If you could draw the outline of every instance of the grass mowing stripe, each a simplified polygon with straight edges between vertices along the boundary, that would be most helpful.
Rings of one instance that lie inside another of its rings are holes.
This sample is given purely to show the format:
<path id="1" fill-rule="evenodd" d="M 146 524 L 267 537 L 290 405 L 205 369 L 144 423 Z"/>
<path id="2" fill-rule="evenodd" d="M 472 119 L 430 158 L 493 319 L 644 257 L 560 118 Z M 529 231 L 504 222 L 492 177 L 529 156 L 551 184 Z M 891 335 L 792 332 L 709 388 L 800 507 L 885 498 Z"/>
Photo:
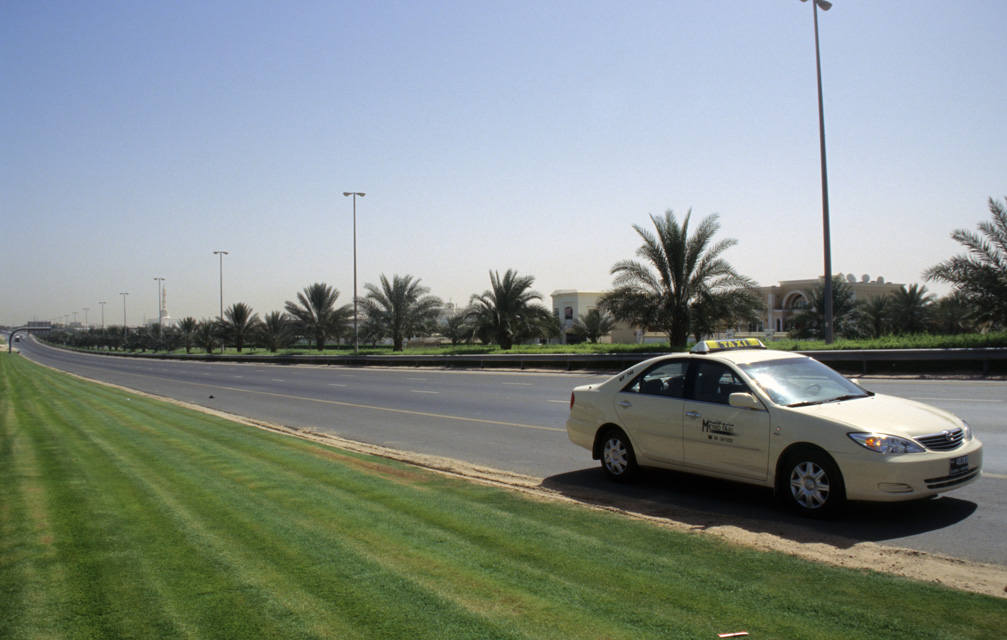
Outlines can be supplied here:
<path id="1" fill-rule="evenodd" d="M 8 368 L 0 368 L 0 397 L 3 401 L 0 413 L 0 637 L 14 637 L 9 631 L 16 629 L 24 630 L 33 637 L 59 637 L 48 613 L 55 610 L 54 596 L 62 591 L 63 570 L 55 560 L 56 555 L 39 474 L 35 472 L 37 461 L 26 437 L 27 429 L 21 426 L 28 421 L 17 399 Z"/>
<path id="2" fill-rule="evenodd" d="M 255 519 L 248 518 L 239 523 L 241 540 L 228 541 L 228 544 L 220 544 L 215 546 L 236 549 L 253 546 L 255 554 L 241 559 L 245 565 L 255 564 L 258 554 L 276 554 L 285 547 L 273 544 L 274 537 L 264 541 L 257 535 Z M 354 602 L 349 602 L 349 610 L 354 611 L 356 616 L 360 616 L 360 612 L 367 611 L 367 607 L 362 605 L 376 596 L 373 586 L 365 599 L 361 598 Z M 174 479 L 184 485 L 183 493 L 200 493 L 201 482 L 193 484 L 191 479 Z M 385 612 L 377 619 L 367 620 L 372 626 L 378 623 L 387 629 L 394 617 Z M 148 459 L 153 468 L 158 466 L 158 478 L 164 472 L 169 472 L 158 456 Z M 217 515 L 224 514 L 232 507 L 228 504 L 221 503 L 213 505 L 212 511 Z M 354 583 L 360 574 L 376 574 L 373 569 L 366 567 L 359 567 L 352 572 Z M 105 431 L 118 431 L 117 422 L 105 420 Z M 140 428 L 127 430 L 135 433 L 146 433 L 150 431 L 149 425 L 144 425 Z M 422 600 L 423 594 L 411 593 L 409 599 L 416 602 Z M 349 594 L 360 590 L 352 585 L 346 585 L 345 591 Z M 117 444 L 121 447 L 128 449 L 131 445 L 128 438 Z M 344 553 L 340 560 L 345 565 L 353 564 Z M 139 465 L 131 463 L 119 465 L 124 468 L 134 468 Z M 411 625 L 409 618 L 402 616 L 401 624 Z M 208 492 L 211 497 L 216 497 L 217 492 L 212 490 Z M 82 412 L 86 414 L 87 407 L 85 405 Z M 294 589 L 288 589 L 284 587 L 284 591 L 294 591 Z M 131 403 L 131 409 L 137 403 Z M 278 583 L 282 580 L 271 580 Z M 466 625 L 472 626 L 466 621 Z M 229 544 L 232 542 L 240 544 Z"/>
<path id="3" fill-rule="evenodd" d="M 19 457 L 22 476 L 57 475 L 80 495 L 93 520 L 85 534 L 117 534 L 122 557 L 86 544 L 78 557 L 55 560 L 90 566 L 108 612 L 63 626 L 49 636 L 138 635 L 156 623 L 166 637 L 240 637 L 249 626 L 258 627 L 255 637 L 531 637 L 692 638 L 743 628 L 760 637 L 869 638 L 896 637 L 996 637 L 1007 616 L 1000 601 L 864 572 L 850 572 L 670 531 L 610 514 L 591 513 L 571 505 L 552 504 L 308 442 L 289 439 L 65 377 L 21 363 L 13 373 L 0 356 L 0 380 L 34 398 L 31 409 L 14 413 L 14 429 L 5 423 L 0 455 L 7 455 L 8 432 L 30 432 L 44 457 Z M 137 565 L 124 579 L 144 593 L 156 620 L 147 624 L 118 612 L 120 595 L 102 579 L 126 561 Z M 30 515 L 5 497 L 1 503 L 4 531 L 26 531 Z M 10 582 L 30 574 L 1 555 L 0 592 L 29 593 Z M 72 603 L 64 580 L 34 585 L 52 603 Z M 0 622 L 0 637 L 40 637 L 17 632 L 20 619 Z M 63 572 L 76 577 L 83 570 L 67 565 Z M 38 548 L 21 546 L 23 555 L 36 554 Z M 55 455 L 61 465 L 41 465 Z"/>

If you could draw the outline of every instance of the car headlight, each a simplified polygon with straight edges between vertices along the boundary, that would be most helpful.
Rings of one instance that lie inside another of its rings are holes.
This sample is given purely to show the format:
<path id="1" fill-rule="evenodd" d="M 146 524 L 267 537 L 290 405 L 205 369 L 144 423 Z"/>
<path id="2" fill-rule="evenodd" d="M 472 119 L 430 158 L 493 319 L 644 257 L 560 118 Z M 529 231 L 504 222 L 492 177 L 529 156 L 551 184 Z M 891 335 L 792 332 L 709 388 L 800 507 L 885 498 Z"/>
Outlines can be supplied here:
<path id="1" fill-rule="evenodd" d="M 926 450 L 922 446 L 911 440 L 895 436 L 872 433 L 849 433 L 849 437 L 862 446 L 873 451 L 884 454 L 896 454 L 924 452 Z"/>

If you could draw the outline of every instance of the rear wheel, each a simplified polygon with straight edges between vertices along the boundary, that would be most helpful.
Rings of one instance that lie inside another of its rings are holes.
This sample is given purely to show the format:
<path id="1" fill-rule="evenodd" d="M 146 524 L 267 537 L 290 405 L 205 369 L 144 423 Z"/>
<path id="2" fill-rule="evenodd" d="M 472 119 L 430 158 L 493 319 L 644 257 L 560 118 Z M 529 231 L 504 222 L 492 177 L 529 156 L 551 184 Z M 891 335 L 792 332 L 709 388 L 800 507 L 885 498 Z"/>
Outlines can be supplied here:
<path id="1" fill-rule="evenodd" d="M 612 429 L 604 434 L 601 453 L 601 461 L 604 472 L 611 480 L 622 481 L 627 480 L 635 475 L 638 468 L 631 443 L 624 433 L 618 429 Z"/>
<path id="2" fill-rule="evenodd" d="M 788 458 L 783 470 L 781 496 L 788 506 L 797 513 L 809 517 L 824 518 L 836 515 L 845 501 L 845 489 L 841 473 L 831 457 L 821 451 L 813 449 L 804 449 L 793 454 Z"/>

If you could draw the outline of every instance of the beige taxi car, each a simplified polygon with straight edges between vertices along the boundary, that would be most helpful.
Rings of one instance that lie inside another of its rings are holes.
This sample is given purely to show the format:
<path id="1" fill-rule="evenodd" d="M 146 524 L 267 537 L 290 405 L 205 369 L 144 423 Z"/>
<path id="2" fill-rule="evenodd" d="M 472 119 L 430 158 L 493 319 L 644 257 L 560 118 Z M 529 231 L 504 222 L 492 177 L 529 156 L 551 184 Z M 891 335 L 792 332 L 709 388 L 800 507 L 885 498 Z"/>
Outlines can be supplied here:
<path id="1" fill-rule="evenodd" d="M 642 466 L 665 468 L 772 487 L 778 496 L 799 513 L 818 518 L 835 514 L 847 500 L 900 501 L 930 497 L 972 483 L 981 476 L 982 446 L 963 419 L 925 404 L 869 392 L 820 362 L 800 354 L 769 350 L 757 339 L 699 342 L 690 353 L 662 356 L 641 363 L 600 384 L 577 387 L 572 394 L 567 430 L 570 441 L 591 451 L 610 479 L 628 480 Z"/>

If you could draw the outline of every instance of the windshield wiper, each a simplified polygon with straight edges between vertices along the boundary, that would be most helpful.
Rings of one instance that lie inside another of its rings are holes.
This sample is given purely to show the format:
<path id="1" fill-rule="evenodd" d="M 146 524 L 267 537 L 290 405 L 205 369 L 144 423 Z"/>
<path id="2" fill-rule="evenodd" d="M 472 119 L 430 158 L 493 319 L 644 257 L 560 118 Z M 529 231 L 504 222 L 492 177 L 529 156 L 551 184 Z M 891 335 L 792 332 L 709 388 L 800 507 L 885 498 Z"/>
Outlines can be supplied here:
<path id="1" fill-rule="evenodd" d="M 803 407 L 808 406 L 819 405 L 829 401 L 804 401 L 786 405 L 788 408 Z"/>
<path id="2" fill-rule="evenodd" d="M 785 405 L 789 408 L 802 407 L 842 401 L 867 397 L 870 397 L 868 395 L 848 394 L 850 395 L 845 395 L 834 398 L 824 400 L 804 401 L 787 405 Z"/>
<path id="3" fill-rule="evenodd" d="M 868 396 L 864 395 L 854 394 L 848 394 L 850 395 L 845 395 L 834 398 L 824 402 L 838 402 L 847 400 L 863 398 Z"/>

